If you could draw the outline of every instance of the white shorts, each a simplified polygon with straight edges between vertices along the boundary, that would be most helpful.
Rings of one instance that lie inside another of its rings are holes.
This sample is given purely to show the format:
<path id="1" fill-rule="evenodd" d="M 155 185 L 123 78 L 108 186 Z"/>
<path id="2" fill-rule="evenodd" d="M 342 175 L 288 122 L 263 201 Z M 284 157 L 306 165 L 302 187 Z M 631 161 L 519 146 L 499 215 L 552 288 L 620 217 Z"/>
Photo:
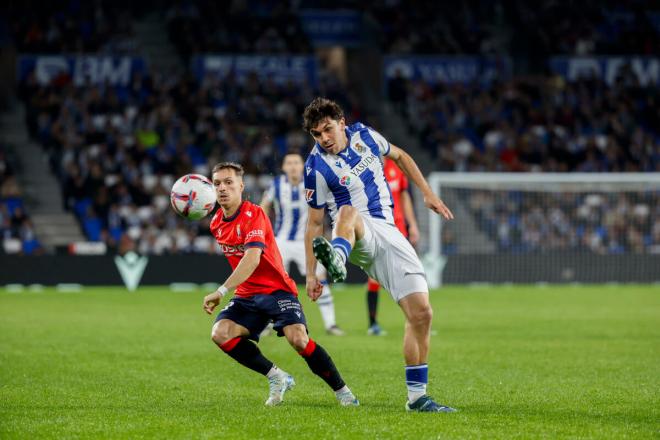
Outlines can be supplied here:
<path id="1" fill-rule="evenodd" d="M 357 241 L 348 260 L 360 267 L 371 277 L 378 281 L 390 294 L 397 303 L 405 297 L 413 293 L 420 292 L 428 293 L 428 286 L 423 266 L 413 247 L 398 229 L 384 220 L 376 219 L 360 214 L 364 224 L 365 232 L 363 238 Z"/>
<path id="2" fill-rule="evenodd" d="M 281 254 L 283 261 L 284 269 L 289 272 L 291 263 L 293 262 L 302 276 L 306 276 L 305 251 L 304 240 L 289 240 L 276 238 L 276 242 Z M 316 275 L 325 280 L 325 268 L 319 263 L 317 264 Z"/>

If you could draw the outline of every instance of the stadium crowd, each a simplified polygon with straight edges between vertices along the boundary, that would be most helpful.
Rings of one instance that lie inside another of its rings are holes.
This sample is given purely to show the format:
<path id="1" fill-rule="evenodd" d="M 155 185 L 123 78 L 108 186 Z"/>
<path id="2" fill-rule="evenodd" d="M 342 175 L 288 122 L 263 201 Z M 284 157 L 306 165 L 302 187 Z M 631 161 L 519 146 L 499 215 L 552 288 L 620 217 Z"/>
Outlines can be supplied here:
<path id="1" fill-rule="evenodd" d="M 478 226 L 497 246 L 498 252 L 521 253 L 545 251 L 576 251 L 603 254 L 636 253 L 647 253 L 660 254 L 660 194 L 656 192 L 631 192 L 627 193 L 595 192 L 574 193 L 570 192 L 552 193 L 517 191 L 503 192 L 477 190 L 465 192 L 464 196 Z"/>
<path id="2" fill-rule="evenodd" d="M 136 75 L 129 86 L 108 87 L 102 86 L 75 87 L 69 81 L 40 87 L 33 79 L 23 89 L 27 112 L 26 118 L 31 135 L 41 143 L 48 153 L 53 171 L 61 180 L 66 209 L 75 212 L 87 237 L 93 241 L 104 241 L 112 249 L 133 246 L 142 253 L 209 251 L 213 245 L 206 222 L 195 224 L 177 218 L 169 206 L 169 190 L 175 178 L 192 171 L 207 175 L 213 163 L 226 160 L 241 162 L 251 176 L 265 176 L 246 179 L 248 194 L 258 201 L 272 174 L 278 172 L 280 157 L 288 150 L 306 150 L 309 136 L 301 131 L 299 117 L 304 106 L 317 92 L 310 85 L 280 84 L 252 75 L 242 82 L 230 77 L 222 79 L 209 77 L 200 82 L 186 75 L 179 78 Z M 321 93 L 338 98 L 356 114 L 360 111 L 330 77 L 321 81 Z"/>
<path id="3" fill-rule="evenodd" d="M 319 86 L 277 83 L 254 74 L 243 81 L 229 74 L 226 78 L 136 74 L 127 86 L 91 85 L 77 88 L 65 74 L 46 86 L 38 84 L 33 74 L 20 86 L 29 132 L 48 152 L 53 172 L 60 178 L 66 210 L 74 211 L 87 237 L 120 251 L 132 248 L 147 254 L 216 251 L 205 221 L 195 224 L 178 219 L 169 207 L 169 188 L 177 176 L 193 171 L 207 175 L 211 165 L 223 159 L 241 162 L 248 172 L 247 191 L 256 202 L 272 175 L 278 172 L 279 159 L 286 150 L 306 151 L 311 138 L 299 128 L 302 109 L 317 93 L 336 100 L 347 110 L 348 123 L 366 118 L 354 92 L 323 71 Z M 397 78 L 388 85 L 389 97 L 436 160 L 436 169 L 447 171 L 660 171 L 660 96 L 655 86 L 642 86 L 630 68 L 624 68 L 613 86 L 593 77 L 571 82 L 543 74 L 484 84 L 434 84 Z M 379 3 L 367 12 L 382 26 L 382 46 L 386 53 L 492 54 L 507 50 L 514 55 L 525 52 L 518 44 L 538 41 L 538 54 L 659 53 L 657 16 L 645 1 L 620 4 L 612 1 L 569 3 L 563 8 L 551 1 L 534 11 L 525 3 L 465 1 L 455 10 L 440 2 L 416 1 L 409 4 L 397 0 Z M 502 250 L 516 252 L 579 247 L 595 252 L 644 251 L 655 252 L 660 242 L 656 198 L 639 203 L 624 198 L 615 218 L 608 216 L 609 200 L 575 196 L 539 208 L 517 194 L 502 202 L 485 193 L 474 193 L 470 201 L 479 224 Z M 281 2 L 233 1 L 225 8 L 209 0 L 193 1 L 163 1 L 169 37 L 183 60 L 204 52 L 277 53 L 311 53 L 311 46 L 295 15 L 303 8 L 330 6 L 324 1 Z M 29 1 L 12 7 L 12 30 L 18 51 L 36 53 L 135 53 L 137 48 L 132 19 L 137 9 L 126 2 L 56 3 L 39 8 Z M 29 219 L 12 220 L 26 215 L 3 201 L 0 210 L 3 237 L 34 237 Z M 456 251 L 456 238 L 448 228 L 444 237 Z M 12 187 L 12 176 L 4 173 L 1 188 Z M 352 1 L 339 1 L 331 4 L 365 9 Z"/>
<path id="4" fill-rule="evenodd" d="M 296 15 L 297 10 L 288 1 L 274 2 L 259 2 L 233 1 L 229 5 L 209 0 L 203 0 L 195 2 L 172 2 L 166 14 L 169 39 L 187 65 L 193 55 L 203 53 L 233 53 L 288 54 L 311 53 L 311 46 Z"/>
<path id="5" fill-rule="evenodd" d="M 611 86 L 596 78 L 586 78 L 572 83 L 555 76 L 520 77 L 486 86 L 478 84 L 434 85 L 419 80 L 397 85 L 397 78 L 390 85 L 390 97 L 394 94 L 397 108 L 404 114 L 414 132 L 418 133 L 423 146 L 436 156 L 438 169 L 446 171 L 563 171 L 606 172 L 660 171 L 660 95 L 654 85 L 642 86 L 631 70 L 624 70 L 615 84 Z"/>
<path id="6" fill-rule="evenodd" d="M 17 180 L 16 173 L 16 161 L 11 153 L 4 145 L 0 145 L 0 236 L 1 242 L 0 252 L 29 255 L 44 252 L 36 236 L 32 222 L 25 209 L 22 190 Z"/>
<path id="7" fill-rule="evenodd" d="M 114 54 L 135 53 L 139 50 L 133 27 L 134 22 L 131 2 L 123 0 L 86 2 L 82 1 L 48 2 L 26 0 L 19 2 L 10 2 L 7 11 L 8 21 L 17 51 L 23 53 L 54 54 L 95 53 Z"/>

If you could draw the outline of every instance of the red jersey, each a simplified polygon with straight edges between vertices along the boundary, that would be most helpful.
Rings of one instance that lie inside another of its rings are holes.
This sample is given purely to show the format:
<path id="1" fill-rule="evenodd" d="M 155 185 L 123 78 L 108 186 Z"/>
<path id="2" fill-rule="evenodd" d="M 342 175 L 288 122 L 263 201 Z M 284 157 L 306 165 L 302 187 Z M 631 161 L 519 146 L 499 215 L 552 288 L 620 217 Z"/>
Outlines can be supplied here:
<path id="1" fill-rule="evenodd" d="M 395 224 L 405 237 L 408 237 L 408 233 L 401 198 L 401 192 L 408 190 L 408 181 L 405 175 L 395 163 L 392 159 L 385 158 L 384 165 L 384 169 L 385 177 L 391 192 L 393 200 L 393 215 Z"/>
<path id="2" fill-rule="evenodd" d="M 298 296 L 295 282 L 290 278 L 283 266 L 282 258 L 276 243 L 270 221 L 265 214 L 262 208 L 248 201 L 243 201 L 236 213 L 229 218 L 225 218 L 222 209 L 218 210 L 211 221 L 210 228 L 212 234 L 220 245 L 232 268 L 235 269 L 244 254 L 245 249 L 252 247 L 258 247 L 263 249 L 258 266 L 246 281 L 239 285 L 236 290 L 235 295 L 239 297 L 250 297 L 257 294 L 270 294 L 276 291 L 286 291 Z"/>

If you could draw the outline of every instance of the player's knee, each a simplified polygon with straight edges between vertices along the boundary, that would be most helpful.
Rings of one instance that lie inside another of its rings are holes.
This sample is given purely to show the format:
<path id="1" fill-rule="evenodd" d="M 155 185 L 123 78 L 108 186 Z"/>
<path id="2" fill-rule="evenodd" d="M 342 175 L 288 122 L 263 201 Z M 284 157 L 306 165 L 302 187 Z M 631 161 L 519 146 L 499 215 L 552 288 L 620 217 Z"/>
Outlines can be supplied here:
<path id="1" fill-rule="evenodd" d="M 430 324 L 432 320 L 433 316 L 433 311 L 429 303 L 425 305 L 421 306 L 413 312 L 410 320 L 411 324 L 421 326 Z"/>
<path id="2" fill-rule="evenodd" d="M 358 212 L 356 208 L 352 206 L 348 205 L 344 205 L 339 208 L 337 215 L 340 221 L 341 220 L 352 220 Z"/>
<path id="3" fill-rule="evenodd" d="M 309 338 L 305 331 L 296 331 L 287 335 L 287 339 L 291 346 L 298 352 L 303 351 L 306 347 L 309 341 Z"/>
<path id="4" fill-rule="evenodd" d="M 211 334 L 211 338 L 214 343 L 220 346 L 232 338 L 229 331 L 229 327 L 221 324 L 222 323 L 216 323 L 213 328 Z"/>

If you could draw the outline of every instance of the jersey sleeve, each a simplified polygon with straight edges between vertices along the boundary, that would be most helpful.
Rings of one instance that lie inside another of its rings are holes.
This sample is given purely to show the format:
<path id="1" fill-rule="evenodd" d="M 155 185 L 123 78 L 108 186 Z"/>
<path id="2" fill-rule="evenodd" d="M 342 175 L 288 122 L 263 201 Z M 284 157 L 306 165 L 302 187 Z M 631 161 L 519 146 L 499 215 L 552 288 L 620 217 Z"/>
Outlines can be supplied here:
<path id="1" fill-rule="evenodd" d="M 306 163 L 304 180 L 305 186 L 305 199 L 308 205 L 313 208 L 318 209 L 324 208 L 327 202 L 326 197 L 329 190 L 324 178 L 321 175 L 312 165 Z"/>
<path id="2" fill-rule="evenodd" d="M 261 209 L 256 209 L 254 218 L 246 226 L 244 244 L 245 248 L 255 247 L 264 248 L 266 247 L 266 238 L 265 236 L 267 228 L 267 222 L 269 221 L 265 215 L 264 211 Z"/>
<path id="3" fill-rule="evenodd" d="M 373 139 L 378 147 L 380 155 L 385 156 L 389 155 L 390 151 L 390 143 L 378 132 L 372 128 L 368 127 L 367 130 L 372 139 Z"/>

